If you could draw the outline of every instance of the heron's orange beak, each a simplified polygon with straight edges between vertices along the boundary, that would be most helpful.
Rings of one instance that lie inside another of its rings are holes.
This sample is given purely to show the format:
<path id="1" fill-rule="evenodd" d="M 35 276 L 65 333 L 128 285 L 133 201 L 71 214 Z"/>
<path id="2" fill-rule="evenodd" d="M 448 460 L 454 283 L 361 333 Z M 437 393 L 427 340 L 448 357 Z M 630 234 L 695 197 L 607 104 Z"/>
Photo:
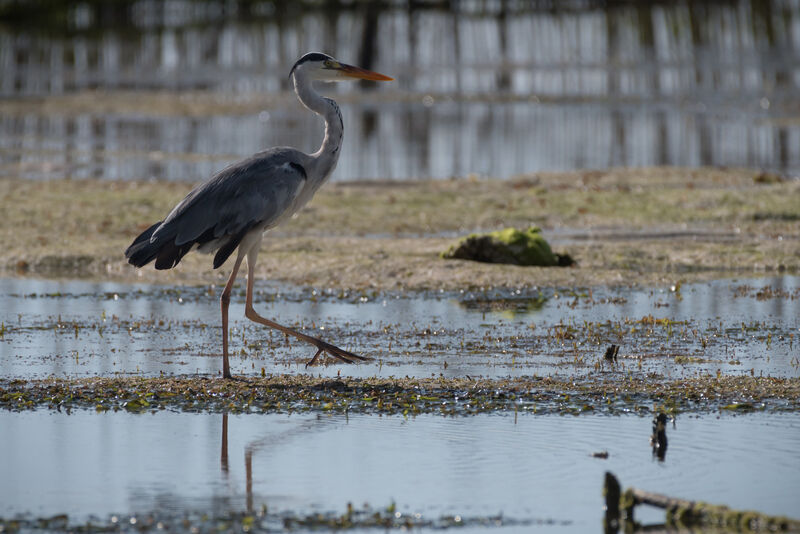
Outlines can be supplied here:
<path id="1" fill-rule="evenodd" d="M 350 65 L 340 63 L 338 68 L 344 76 L 355 78 L 376 81 L 392 81 L 393 78 L 382 74 L 357 67 Z"/>

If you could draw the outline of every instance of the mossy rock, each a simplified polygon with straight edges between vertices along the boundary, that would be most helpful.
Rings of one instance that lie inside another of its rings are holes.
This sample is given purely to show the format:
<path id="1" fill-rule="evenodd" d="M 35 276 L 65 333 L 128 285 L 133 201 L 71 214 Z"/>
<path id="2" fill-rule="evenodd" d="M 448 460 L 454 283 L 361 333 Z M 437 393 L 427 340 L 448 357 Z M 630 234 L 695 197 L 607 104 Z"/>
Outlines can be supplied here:
<path id="1" fill-rule="evenodd" d="M 472 234 L 464 238 L 440 255 L 446 259 L 463 259 L 489 263 L 497 263 L 530 266 L 568 266 L 575 263 L 569 255 L 554 253 L 545 239 L 541 236 L 541 230 L 537 227 L 531 227 L 523 231 L 513 228 L 509 228 L 484 234 Z"/>

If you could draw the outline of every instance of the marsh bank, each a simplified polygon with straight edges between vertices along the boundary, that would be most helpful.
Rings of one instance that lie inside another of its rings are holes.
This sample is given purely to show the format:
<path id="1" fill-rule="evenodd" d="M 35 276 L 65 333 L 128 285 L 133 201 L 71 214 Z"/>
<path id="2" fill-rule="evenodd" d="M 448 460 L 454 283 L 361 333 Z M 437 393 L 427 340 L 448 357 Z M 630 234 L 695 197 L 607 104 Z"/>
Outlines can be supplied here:
<path id="1" fill-rule="evenodd" d="M 656 168 L 562 173 L 539 173 L 509 180 L 463 179 L 408 182 L 359 182 L 327 184 L 292 222 L 268 234 L 258 265 L 258 278 L 302 286 L 356 290 L 453 290 L 486 287 L 566 287 L 604 285 L 649 285 L 776 272 L 796 273 L 800 268 L 800 182 L 756 170 Z M 156 273 L 152 268 L 136 271 L 125 263 L 121 253 L 140 229 L 161 218 L 189 191 L 189 185 L 163 182 L 108 182 L 97 180 L 60 180 L 44 182 L 5 179 L 0 184 L 0 207 L 5 215 L 0 231 L 4 255 L 1 267 L 8 276 L 89 277 L 127 281 L 203 284 L 223 282 L 226 268 L 212 272 L 209 258 L 191 254 L 173 271 Z M 574 269 L 532 268 L 441 260 L 438 255 L 463 234 L 512 226 L 525 228 L 534 224 L 543 228 L 544 235 L 556 251 L 566 251 L 578 261 Z"/>

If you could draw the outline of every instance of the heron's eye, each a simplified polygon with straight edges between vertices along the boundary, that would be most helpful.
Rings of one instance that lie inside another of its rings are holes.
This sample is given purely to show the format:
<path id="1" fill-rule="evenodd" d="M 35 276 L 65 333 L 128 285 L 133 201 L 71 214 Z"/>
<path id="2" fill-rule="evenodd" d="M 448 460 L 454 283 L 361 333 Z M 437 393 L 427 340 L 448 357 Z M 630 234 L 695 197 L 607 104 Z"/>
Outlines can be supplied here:
<path id="1" fill-rule="evenodd" d="M 333 68 L 333 65 L 331 60 L 325 60 L 324 63 L 324 68 Z"/>

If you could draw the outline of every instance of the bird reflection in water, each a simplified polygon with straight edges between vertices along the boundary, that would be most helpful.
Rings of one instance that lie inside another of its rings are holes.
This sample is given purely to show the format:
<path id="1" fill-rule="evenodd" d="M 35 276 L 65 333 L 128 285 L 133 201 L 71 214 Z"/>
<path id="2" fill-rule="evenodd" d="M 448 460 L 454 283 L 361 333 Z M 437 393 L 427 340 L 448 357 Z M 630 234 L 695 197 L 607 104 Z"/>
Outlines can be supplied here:
<path id="1" fill-rule="evenodd" d="M 247 513 L 254 513 L 253 476 L 253 468 L 252 463 L 254 454 L 265 448 L 272 448 L 279 444 L 296 438 L 309 432 L 316 431 L 321 424 L 325 424 L 325 420 L 318 417 L 302 423 L 278 434 L 270 434 L 258 439 L 253 440 L 247 443 L 244 448 L 245 478 L 245 503 Z M 229 480 L 230 474 L 230 469 L 228 439 L 228 413 L 222 413 L 222 420 L 220 458 L 220 469 L 224 480 Z"/>
<path id="2" fill-rule="evenodd" d="M 667 448 L 667 441 L 666 430 L 667 416 L 663 413 L 658 413 L 653 420 L 653 427 L 650 439 L 650 443 L 652 447 L 653 457 L 663 462 L 665 460 Z"/>
<path id="3" fill-rule="evenodd" d="M 228 414 L 223 412 L 222 417 L 220 468 L 224 478 L 228 479 L 230 473 L 229 464 L 228 439 Z M 246 489 L 246 511 L 251 514 L 253 510 L 252 479 L 252 455 L 253 449 L 251 445 L 246 446 L 245 453 Z"/>

